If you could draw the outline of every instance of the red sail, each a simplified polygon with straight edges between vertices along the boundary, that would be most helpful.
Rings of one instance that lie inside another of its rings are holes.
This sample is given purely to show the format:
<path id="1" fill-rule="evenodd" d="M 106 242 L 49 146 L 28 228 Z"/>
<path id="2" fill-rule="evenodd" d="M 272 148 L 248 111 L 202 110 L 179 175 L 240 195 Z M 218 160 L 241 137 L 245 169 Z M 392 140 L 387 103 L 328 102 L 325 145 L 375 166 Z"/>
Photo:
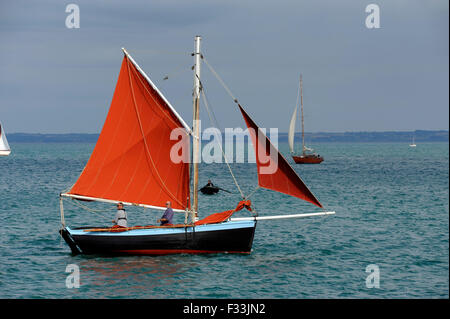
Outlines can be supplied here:
<path id="1" fill-rule="evenodd" d="M 167 200 L 171 202 L 174 209 L 184 209 L 190 206 L 189 191 L 189 165 L 188 161 L 175 162 L 171 160 L 171 150 L 176 143 L 178 148 L 182 142 L 188 151 L 189 143 L 189 138 L 176 140 L 171 140 L 170 136 L 172 131 L 177 128 L 183 128 L 181 121 L 154 85 L 149 82 L 130 58 L 126 54 L 123 59 L 119 76 L 109 112 L 94 150 L 86 166 L 78 179 L 68 194 L 139 204 L 164 207 Z"/>
<path id="2" fill-rule="evenodd" d="M 322 207 L 321 203 L 319 202 L 288 163 L 273 145 L 267 137 L 243 109 L 239 104 L 240 109 L 250 133 L 255 152 L 256 160 L 258 171 L 258 182 L 259 186 L 293 196 L 309 202 L 317 206 Z"/>

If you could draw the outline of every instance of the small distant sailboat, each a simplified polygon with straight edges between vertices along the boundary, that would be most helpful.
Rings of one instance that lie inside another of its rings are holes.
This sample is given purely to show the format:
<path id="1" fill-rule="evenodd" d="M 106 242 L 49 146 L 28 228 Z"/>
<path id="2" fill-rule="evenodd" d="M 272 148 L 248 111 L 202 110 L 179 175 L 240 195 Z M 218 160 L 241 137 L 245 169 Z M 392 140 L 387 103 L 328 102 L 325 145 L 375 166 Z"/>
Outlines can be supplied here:
<path id="1" fill-rule="evenodd" d="M 416 147 L 415 140 L 415 136 L 413 136 L 412 142 L 413 143 L 408 146 L 412 147 Z"/>
<path id="2" fill-rule="evenodd" d="M 0 125 L 0 156 L 8 156 L 11 152 L 8 142 L 6 138 L 6 135 L 3 128 L 1 122 Z"/>
<path id="3" fill-rule="evenodd" d="M 317 164 L 321 163 L 324 159 L 323 157 L 313 152 L 313 149 L 309 148 L 305 146 L 304 131 L 303 103 L 302 84 L 302 76 L 300 75 L 299 95 L 298 94 L 296 106 L 292 115 L 289 128 L 288 140 L 291 154 L 293 159 L 295 163 L 300 164 Z M 294 149 L 294 142 L 295 128 L 299 98 L 300 97 L 301 104 L 301 112 L 302 134 L 302 151 L 301 155 L 296 155 Z"/>

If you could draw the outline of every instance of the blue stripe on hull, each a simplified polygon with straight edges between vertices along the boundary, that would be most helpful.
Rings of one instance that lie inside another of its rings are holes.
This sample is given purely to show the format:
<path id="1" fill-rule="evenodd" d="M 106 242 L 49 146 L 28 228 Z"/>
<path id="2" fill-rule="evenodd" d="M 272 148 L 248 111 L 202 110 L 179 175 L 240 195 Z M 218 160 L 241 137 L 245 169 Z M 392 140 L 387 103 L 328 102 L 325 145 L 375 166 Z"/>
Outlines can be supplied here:
<path id="1" fill-rule="evenodd" d="M 179 234 L 183 234 L 187 231 L 188 232 L 194 232 L 194 227 L 180 228 L 159 228 L 137 229 L 127 231 L 115 232 L 108 232 L 104 231 L 100 232 L 95 232 L 91 231 L 87 232 L 82 229 L 72 229 L 69 227 L 65 227 L 71 235 L 79 235 L 88 236 L 92 235 L 99 236 L 139 236 L 158 235 Z M 255 227 L 255 221 L 234 221 L 232 222 L 227 222 L 216 224 L 210 224 L 195 226 L 195 232 L 201 232 L 223 230 L 227 230 L 241 228 L 250 228 Z"/>

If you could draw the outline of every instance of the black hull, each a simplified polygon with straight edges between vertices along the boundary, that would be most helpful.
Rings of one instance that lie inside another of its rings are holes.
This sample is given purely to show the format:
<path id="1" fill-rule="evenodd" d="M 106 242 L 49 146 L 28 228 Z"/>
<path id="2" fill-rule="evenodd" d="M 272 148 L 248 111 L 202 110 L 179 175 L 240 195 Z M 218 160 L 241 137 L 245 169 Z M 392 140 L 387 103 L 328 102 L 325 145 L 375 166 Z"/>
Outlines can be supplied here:
<path id="1" fill-rule="evenodd" d="M 192 231 L 192 226 L 189 230 L 174 234 L 126 235 L 120 235 L 111 233 L 95 235 L 97 234 L 75 234 L 65 228 L 60 231 L 61 235 L 64 239 L 71 249 L 73 254 L 95 254 L 118 255 L 126 254 L 131 255 L 160 255 L 186 253 L 219 253 L 223 252 L 234 253 L 250 253 L 252 246 L 256 224 L 251 227 L 220 230 L 196 231 L 197 227 Z"/>

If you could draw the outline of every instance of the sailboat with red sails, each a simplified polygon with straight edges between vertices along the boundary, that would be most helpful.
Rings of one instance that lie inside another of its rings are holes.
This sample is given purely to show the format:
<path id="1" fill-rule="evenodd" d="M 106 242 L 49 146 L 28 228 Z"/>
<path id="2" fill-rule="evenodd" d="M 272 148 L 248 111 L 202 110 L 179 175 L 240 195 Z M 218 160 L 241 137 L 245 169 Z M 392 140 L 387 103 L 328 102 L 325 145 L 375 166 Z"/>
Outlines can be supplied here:
<path id="1" fill-rule="evenodd" d="M 230 210 L 218 213 L 208 213 L 208 208 L 198 206 L 199 112 L 200 95 L 202 91 L 200 80 L 200 63 L 204 57 L 200 51 L 201 38 L 196 36 L 194 58 L 193 125 L 191 129 L 125 49 L 119 76 L 109 111 L 94 150 L 79 177 L 70 189 L 60 194 L 61 227 L 59 232 L 74 254 L 141 255 L 158 255 L 184 253 L 251 253 L 257 221 L 286 218 L 296 218 L 334 214 L 324 211 L 307 214 L 260 216 L 253 210 L 251 200 L 241 192 L 242 201 L 230 205 Z M 153 210 L 164 210 L 166 201 L 170 199 L 174 211 L 185 215 L 185 223 L 164 226 L 152 225 L 121 227 L 99 226 L 70 227 L 66 223 L 64 213 L 64 200 L 99 202 L 141 207 Z M 236 100 L 235 100 L 249 130 L 256 156 L 258 172 L 258 186 L 302 199 L 322 208 L 322 204 L 315 197 L 292 168 Z M 172 161 L 171 154 L 173 148 L 184 144 L 188 148 L 192 147 L 192 161 Z M 242 217 L 233 217 L 245 208 L 252 216 Z M 171 133 L 175 130 L 181 130 L 183 136 L 174 139 Z M 269 173 L 260 171 L 275 164 L 275 169 Z M 198 219 L 203 211 L 206 217 Z M 193 186 L 191 195 L 191 177 Z"/>

